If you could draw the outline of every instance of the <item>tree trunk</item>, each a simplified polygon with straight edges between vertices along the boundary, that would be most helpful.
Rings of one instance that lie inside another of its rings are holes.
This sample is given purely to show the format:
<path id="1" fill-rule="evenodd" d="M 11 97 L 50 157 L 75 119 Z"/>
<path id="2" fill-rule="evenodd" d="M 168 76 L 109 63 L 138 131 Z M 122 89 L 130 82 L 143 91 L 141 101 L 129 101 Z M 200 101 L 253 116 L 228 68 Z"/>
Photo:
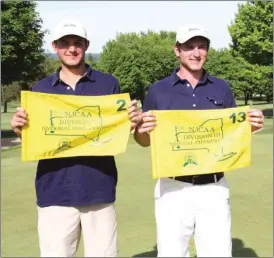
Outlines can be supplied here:
<path id="1" fill-rule="evenodd" d="M 271 95 L 267 95 L 266 97 L 268 105 L 271 101 Z"/>
<path id="2" fill-rule="evenodd" d="M 249 95 L 249 93 L 245 93 L 244 96 L 245 94 L 245 105 L 248 105 Z"/>
<path id="3" fill-rule="evenodd" d="M 143 108 L 144 98 L 143 97 L 140 98 L 141 105 Z"/>
<path id="4" fill-rule="evenodd" d="M 142 87 L 140 86 L 137 93 L 137 97 L 141 100 L 140 101 L 143 108 L 143 105 L 145 97 L 145 91 L 143 85 Z"/>
<path id="5" fill-rule="evenodd" d="M 4 103 L 4 113 L 7 113 L 7 108 L 8 102 L 6 100 Z"/>

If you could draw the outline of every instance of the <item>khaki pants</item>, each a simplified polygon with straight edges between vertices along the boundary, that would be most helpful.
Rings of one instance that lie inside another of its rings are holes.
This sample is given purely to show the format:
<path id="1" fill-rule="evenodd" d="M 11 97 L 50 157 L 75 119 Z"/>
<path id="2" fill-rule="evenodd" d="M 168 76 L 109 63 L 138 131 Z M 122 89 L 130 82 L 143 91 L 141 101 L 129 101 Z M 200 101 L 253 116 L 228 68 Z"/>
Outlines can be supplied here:
<path id="1" fill-rule="evenodd" d="M 85 257 L 117 257 L 117 231 L 116 216 L 114 204 L 99 204 L 85 207 L 75 207 L 53 206 L 42 208 L 38 207 L 38 229 L 41 257 L 70 257 L 75 256 L 78 246 L 81 234 L 82 231 L 84 246 L 84 253 Z"/>

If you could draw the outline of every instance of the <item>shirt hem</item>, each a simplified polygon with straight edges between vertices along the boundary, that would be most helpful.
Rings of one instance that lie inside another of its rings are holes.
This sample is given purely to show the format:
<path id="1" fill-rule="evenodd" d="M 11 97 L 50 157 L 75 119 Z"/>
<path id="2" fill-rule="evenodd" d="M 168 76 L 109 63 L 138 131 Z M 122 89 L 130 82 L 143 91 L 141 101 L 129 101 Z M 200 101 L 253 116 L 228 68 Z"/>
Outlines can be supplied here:
<path id="1" fill-rule="evenodd" d="M 114 203 L 116 201 L 115 197 L 114 199 L 107 199 L 109 200 L 103 199 L 99 199 L 95 201 L 81 202 L 55 202 L 39 203 L 38 201 L 36 202 L 37 206 L 41 208 L 45 207 L 54 206 L 63 206 L 70 207 L 75 206 L 88 206 L 96 204 L 110 203 Z"/>

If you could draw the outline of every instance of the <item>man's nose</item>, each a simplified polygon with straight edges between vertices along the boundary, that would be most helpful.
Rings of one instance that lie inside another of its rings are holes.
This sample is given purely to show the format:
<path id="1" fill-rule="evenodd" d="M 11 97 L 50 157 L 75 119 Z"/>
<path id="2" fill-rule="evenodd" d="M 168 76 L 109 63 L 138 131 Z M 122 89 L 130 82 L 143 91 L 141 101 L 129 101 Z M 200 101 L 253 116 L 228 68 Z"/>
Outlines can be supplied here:
<path id="1" fill-rule="evenodd" d="M 200 57 L 200 52 L 197 46 L 195 49 L 194 47 L 193 54 L 195 57 Z"/>
<path id="2" fill-rule="evenodd" d="M 74 45 L 70 45 L 68 50 L 71 52 L 75 52 L 76 51 L 76 47 Z"/>

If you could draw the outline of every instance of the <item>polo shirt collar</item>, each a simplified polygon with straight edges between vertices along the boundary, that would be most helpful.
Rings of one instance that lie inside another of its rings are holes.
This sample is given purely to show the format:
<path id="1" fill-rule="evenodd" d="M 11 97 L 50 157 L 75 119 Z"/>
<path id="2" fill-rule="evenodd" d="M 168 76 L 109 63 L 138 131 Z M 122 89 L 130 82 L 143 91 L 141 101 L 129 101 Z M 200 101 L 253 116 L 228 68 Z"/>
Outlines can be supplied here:
<path id="1" fill-rule="evenodd" d="M 95 77 L 94 79 L 92 68 L 87 64 L 85 64 L 87 71 L 86 75 L 82 78 L 87 78 L 89 80 L 94 82 L 95 81 Z M 61 67 L 59 67 L 53 75 L 52 82 L 52 86 L 56 86 L 57 83 L 60 79 L 60 75 Z"/>
<path id="2" fill-rule="evenodd" d="M 183 83 L 187 82 L 186 81 L 185 79 L 181 79 L 177 74 L 177 72 L 178 72 L 180 68 L 175 68 L 171 76 L 171 85 L 174 86 L 180 81 Z M 203 69 L 203 76 L 199 83 L 199 84 L 203 84 L 202 85 L 207 83 L 208 81 L 212 83 L 212 79 L 210 75 L 207 73 L 205 69 Z"/>

